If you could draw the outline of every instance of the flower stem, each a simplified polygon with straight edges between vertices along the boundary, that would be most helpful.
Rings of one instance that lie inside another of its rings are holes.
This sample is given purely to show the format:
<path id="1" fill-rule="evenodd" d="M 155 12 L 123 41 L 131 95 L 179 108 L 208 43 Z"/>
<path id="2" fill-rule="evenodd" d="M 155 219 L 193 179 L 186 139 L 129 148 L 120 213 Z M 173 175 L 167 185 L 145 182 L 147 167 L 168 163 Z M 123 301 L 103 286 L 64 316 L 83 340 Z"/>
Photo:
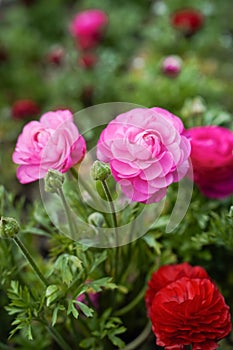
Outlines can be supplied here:
<path id="1" fill-rule="evenodd" d="M 72 350 L 71 348 L 66 342 L 60 334 L 55 328 L 50 326 L 51 325 L 47 325 L 47 328 L 49 332 L 57 343 L 62 348 L 60 349 L 67 350 Z"/>
<path id="2" fill-rule="evenodd" d="M 41 281 L 45 286 L 46 287 L 50 284 L 41 272 L 31 255 L 29 251 L 27 249 L 23 243 L 19 238 L 18 236 L 15 236 L 13 239 L 16 244 L 20 249 L 28 262 L 30 264 L 34 271 Z"/>
<path id="3" fill-rule="evenodd" d="M 186 350 L 192 350 L 192 345 L 185 345 L 184 348 Z"/>
<path id="4" fill-rule="evenodd" d="M 91 186 L 90 188 L 86 181 L 83 181 L 82 177 L 80 176 L 79 175 L 77 171 L 76 172 L 75 168 L 71 168 L 70 171 L 72 175 L 76 180 L 79 184 L 80 183 L 85 190 L 92 198 L 94 200 L 98 202 L 98 198 L 97 198 L 95 193 L 92 189 Z"/>
<path id="5" fill-rule="evenodd" d="M 148 337 L 151 331 L 151 324 L 149 321 L 148 323 L 145 327 L 140 335 L 131 342 L 128 344 L 126 346 L 123 350 L 133 350 L 138 348 Z"/>
<path id="6" fill-rule="evenodd" d="M 62 189 L 60 189 L 58 190 L 58 194 L 59 194 L 63 204 L 67 218 L 68 223 L 70 231 L 71 237 L 73 239 L 75 239 L 76 227 L 75 229 L 74 223 L 72 219 L 72 214 L 69 206 L 65 197 Z"/>
<path id="7" fill-rule="evenodd" d="M 115 230 L 116 241 L 115 260 L 115 272 L 116 280 L 118 275 L 119 256 L 119 250 L 118 231 L 118 225 L 115 207 L 114 205 L 112 196 L 107 183 L 105 180 L 103 180 L 101 181 L 106 197 L 109 204 L 112 216 L 112 224 Z"/>
<path id="8" fill-rule="evenodd" d="M 118 316 L 121 316 L 127 313 L 137 305 L 143 298 L 145 294 L 145 291 L 146 287 L 143 287 L 143 288 L 135 298 L 129 303 L 124 307 L 121 309 L 115 312 L 117 313 L 114 313 Z"/>

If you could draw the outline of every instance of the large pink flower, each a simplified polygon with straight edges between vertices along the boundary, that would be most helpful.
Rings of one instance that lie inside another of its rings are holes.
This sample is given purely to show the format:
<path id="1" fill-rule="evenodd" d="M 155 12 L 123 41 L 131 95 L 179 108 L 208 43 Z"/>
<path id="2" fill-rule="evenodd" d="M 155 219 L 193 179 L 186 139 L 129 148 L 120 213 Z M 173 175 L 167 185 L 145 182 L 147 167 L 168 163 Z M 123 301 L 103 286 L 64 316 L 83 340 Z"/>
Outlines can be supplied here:
<path id="1" fill-rule="evenodd" d="M 85 155 L 86 147 L 85 140 L 80 134 L 76 126 L 73 121 L 73 114 L 68 110 L 56 110 L 58 111 L 48 112 L 42 115 L 39 121 L 32 121 L 27 124 L 19 136 L 13 156 L 13 160 L 15 163 L 20 165 L 17 170 L 17 177 L 21 183 L 28 183 L 43 178 L 49 169 L 53 169 L 58 170 L 64 173 L 75 164 L 81 161 Z"/>
<path id="2" fill-rule="evenodd" d="M 207 197 L 214 198 L 222 198 L 228 196 L 233 193 L 233 133 L 231 130 L 217 126 L 201 126 L 188 129 L 187 132 L 191 138 L 191 147 L 192 145 L 191 157 L 194 174 L 194 180 L 200 189 Z"/>
<path id="3" fill-rule="evenodd" d="M 147 203 L 151 203 L 159 201 L 166 195 L 167 188 L 171 183 L 176 182 L 183 178 L 187 172 L 189 166 L 188 162 L 188 158 L 190 154 L 190 142 L 188 138 L 183 135 L 184 128 L 180 119 L 164 109 L 158 108 L 145 109 L 143 108 L 136 108 L 120 115 L 110 122 L 101 134 L 97 147 L 97 158 L 104 162 L 109 162 L 114 179 L 119 183 L 124 194 L 133 201 Z"/>
<path id="4" fill-rule="evenodd" d="M 93 48 L 97 46 L 102 37 L 104 28 L 108 22 L 108 17 L 104 11 L 97 9 L 91 9 L 79 13 L 75 16 L 70 25 L 70 30 L 71 34 L 75 37 L 78 47 L 84 50 Z"/>

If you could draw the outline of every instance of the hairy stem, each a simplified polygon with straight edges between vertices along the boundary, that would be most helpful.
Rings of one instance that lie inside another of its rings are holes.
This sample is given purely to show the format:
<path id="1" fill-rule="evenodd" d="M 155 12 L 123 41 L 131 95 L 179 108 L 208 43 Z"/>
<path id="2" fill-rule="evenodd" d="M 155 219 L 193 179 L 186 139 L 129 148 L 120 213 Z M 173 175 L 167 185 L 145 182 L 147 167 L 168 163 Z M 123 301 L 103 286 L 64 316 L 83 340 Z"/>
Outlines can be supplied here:
<path id="1" fill-rule="evenodd" d="M 72 218 L 72 214 L 69 206 L 65 197 L 62 189 L 60 189 L 59 188 L 58 193 L 62 201 L 66 215 L 68 223 L 71 236 L 72 239 L 75 239 L 76 229 Z"/>
<path id="2" fill-rule="evenodd" d="M 112 224 L 114 228 L 115 232 L 116 239 L 115 258 L 115 274 L 117 280 L 118 272 L 119 254 L 119 250 L 118 231 L 118 225 L 116 212 L 112 196 L 106 181 L 104 180 L 102 181 L 101 181 L 106 197 L 110 207 L 112 218 Z"/>
<path id="3" fill-rule="evenodd" d="M 18 236 L 17 236 L 13 238 L 13 239 L 16 244 L 20 249 L 28 262 L 30 264 L 34 271 L 41 281 L 45 286 L 46 288 L 49 284 L 49 282 L 48 281 L 41 272 L 31 255 L 30 253 Z"/>

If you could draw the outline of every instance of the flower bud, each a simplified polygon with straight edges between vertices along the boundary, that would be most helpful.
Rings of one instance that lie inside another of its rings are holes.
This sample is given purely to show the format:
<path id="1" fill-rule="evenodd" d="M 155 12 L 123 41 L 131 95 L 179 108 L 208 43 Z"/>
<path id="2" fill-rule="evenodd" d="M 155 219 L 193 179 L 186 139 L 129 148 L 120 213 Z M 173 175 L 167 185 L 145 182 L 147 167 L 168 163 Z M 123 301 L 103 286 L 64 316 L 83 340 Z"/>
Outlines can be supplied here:
<path id="1" fill-rule="evenodd" d="M 49 168 L 48 172 L 45 177 L 45 190 L 46 192 L 55 193 L 60 189 L 61 189 L 64 181 L 64 175 L 60 172 L 56 170 L 50 169 Z"/>
<path id="2" fill-rule="evenodd" d="M 108 165 L 97 160 L 93 163 L 93 164 L 91 168 L 91 175 L 93 179 L 97 181 L 98 180 L 103 181 L 107 179 L 111 173 L 110 169 Z"/>
<path id="3" fill-rule="evenodd" d="M 0 237 L 3 238 L 13 238 L 17 235 L 20 230 L 20 228 L 19 224 L 14 218 L 8 217 L 1 217 L 0 222 Z"/>
<path id="4" fill-rule="evenodd" d="M 93 212 L 95 213 L 90 214 L 88 218 L 88 222 L 89 224 L 94 226 L 97 227 L 102 227 L 104 222 L 104 217 L 101 213 L 97 212 Z"/>

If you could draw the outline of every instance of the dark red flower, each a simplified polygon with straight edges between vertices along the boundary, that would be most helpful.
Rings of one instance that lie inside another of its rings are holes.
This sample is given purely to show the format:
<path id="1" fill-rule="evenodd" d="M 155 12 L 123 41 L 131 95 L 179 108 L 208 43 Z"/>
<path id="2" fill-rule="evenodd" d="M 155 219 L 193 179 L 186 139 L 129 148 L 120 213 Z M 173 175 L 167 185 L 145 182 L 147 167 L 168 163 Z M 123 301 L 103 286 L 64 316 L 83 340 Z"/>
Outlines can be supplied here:
<path id="1" fill-rule="evenodd" d="M 203 14 L 199 11 L 195 9 L 181 9 L 172 14 L 171 19 L 171 23 L 174 28 L 179 30 L 183 32 L 185 36 L 190 36 L 194 34 L 203 26 L 204 22 L 204 18 Z"/>
<path id="2" fill-rule="evenodd" d="M 165 287 L 169 284 L 183 277 L 196 278 L 209 278 L 207 273 L 201 266 L 197 266 L 193 267 L 186 262 L 180 264 L 166 265 L 159 268 L 159 270 L 153 273 L 151 278 L 148 283 L 148 288 L 145 295 L 145 299 L 148 315 L 150 315 L 150 308 L 152 304 L 155 294 L 161 289 Z"/>
<path id="3" fill-rule="evenodd" d="M 209 278 L 194 278 L 182 277 L 162 288 L 155 294 L 151 308 L 150 316 L 152 323 L 152 329 L 156 337 L 156 342 L 159 346 L 163 346 L 167 350 L 184 349 L 185 345 L 192 345 L 192 350 L 215 350 L 218 346 L 217 342 L 229 334 L 232 328 L 229 309 L 223 297 L 215 285 Z"/>
<path id="4" fill-rule="evenodd" d="M 39 106 L 33 101 L 28 99 L 23 99 L 25 100 L 18 100 L 13 104 L 12 109 L 12 114 L 13 118 L 20 119 L 24 119 L 32 117 L 34 117 L 39 114 L 40 110 Z"/>

